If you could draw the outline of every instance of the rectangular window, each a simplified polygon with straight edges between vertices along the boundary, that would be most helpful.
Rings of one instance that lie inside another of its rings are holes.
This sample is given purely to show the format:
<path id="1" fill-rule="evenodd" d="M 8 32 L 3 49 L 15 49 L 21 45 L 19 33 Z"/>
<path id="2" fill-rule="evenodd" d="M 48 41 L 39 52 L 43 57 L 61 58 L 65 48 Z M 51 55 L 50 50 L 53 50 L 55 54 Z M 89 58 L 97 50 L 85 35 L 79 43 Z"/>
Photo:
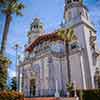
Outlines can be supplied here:
<path id="1" fill-rule="evenodd" d="M 74 44 L 75 45 L 71 45 L 71 49 L 74 49 L 78 47 Z"/>
<path id="2" fill-rule="evenodd" d="M 71 20 L 72 17 L 71 12 L 70 10 L 68 13 L 68 20 Z"/>

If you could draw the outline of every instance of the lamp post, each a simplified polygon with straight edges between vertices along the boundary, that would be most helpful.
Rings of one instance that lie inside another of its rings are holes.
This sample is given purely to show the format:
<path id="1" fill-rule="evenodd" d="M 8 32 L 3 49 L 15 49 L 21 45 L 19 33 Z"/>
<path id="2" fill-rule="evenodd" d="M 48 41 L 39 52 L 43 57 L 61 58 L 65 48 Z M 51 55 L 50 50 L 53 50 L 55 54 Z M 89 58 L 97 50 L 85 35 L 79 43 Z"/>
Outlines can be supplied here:
<path id="1" fill-rule="evenodd" d="M 19 74 L 18 61 L 18 57 L 19 59 L 18 55 L 18 51 L 20 47 L 19 44 L 15 44 L 13 48 L 15 51 L 16 59 L 15 63 L 16 69 L 16 87 L 17 89 L 15 90 L 19 92 Z"/>

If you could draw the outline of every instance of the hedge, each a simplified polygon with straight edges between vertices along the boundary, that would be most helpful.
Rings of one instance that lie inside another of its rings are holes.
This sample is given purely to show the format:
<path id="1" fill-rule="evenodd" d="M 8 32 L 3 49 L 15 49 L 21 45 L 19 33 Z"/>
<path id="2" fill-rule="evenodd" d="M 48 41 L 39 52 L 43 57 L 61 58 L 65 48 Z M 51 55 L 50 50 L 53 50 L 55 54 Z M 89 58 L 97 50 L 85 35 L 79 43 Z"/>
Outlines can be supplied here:
<path id="1" fill-rule="evenodd" d="M 24 97 L 23 94 L 13 91 L 8 91 L 10 92 L 6 91 L 2 91 L 4 92 L 0 92 L 0 100 L 23 100 Z"/>
<path id="2" fill-rule="evenodd" d="M 83 90 L 83 100 L 100 100 L 100 89 L 96 89 L 94 90 Z"/>
<path id="3" fill-rule="evenodd" d="M 77 90 L 77 94 L 80 99 L 78 100 L 81 100 L 81 96 L 82 98 L 82 100 L 96 100 L 100 100 L 100 89 L 92 89 L 88 90 Z M 72 91 L 70 96 L 73 97 L 74 95 L 74 91 Z"/>
<path id="4" fill-rule="evenodd" d="M 77 95 L 81 98 L 82 96 L 82 100 L 100 100 L 100 89 L 92 89 L 94 90 L 90 89 L 92 90 L 77 90 Z M 4 91 L 2 92 L 0 92 L 0 100 L 24 100 L 24 98 L 23 94 L 13 91 L 8 91 L 10 92 Z M 71 96 L 74 96 L 74 92 L 73 93 L 72 91 Z"/>

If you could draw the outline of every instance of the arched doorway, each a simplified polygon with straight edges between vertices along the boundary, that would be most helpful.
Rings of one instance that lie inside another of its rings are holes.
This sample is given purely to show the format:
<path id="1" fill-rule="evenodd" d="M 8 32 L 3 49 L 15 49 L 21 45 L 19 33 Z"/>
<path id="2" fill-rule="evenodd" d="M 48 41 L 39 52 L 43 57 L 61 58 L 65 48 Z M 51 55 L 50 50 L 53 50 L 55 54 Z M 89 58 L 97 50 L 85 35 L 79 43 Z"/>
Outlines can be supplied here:
<path id="1" fill-rule="evenodd" d="M 35 96 L 36 88 L 36 80 L 35 79 L 31 79 L 30 82 L 30 94 L 31 96 Z"/>

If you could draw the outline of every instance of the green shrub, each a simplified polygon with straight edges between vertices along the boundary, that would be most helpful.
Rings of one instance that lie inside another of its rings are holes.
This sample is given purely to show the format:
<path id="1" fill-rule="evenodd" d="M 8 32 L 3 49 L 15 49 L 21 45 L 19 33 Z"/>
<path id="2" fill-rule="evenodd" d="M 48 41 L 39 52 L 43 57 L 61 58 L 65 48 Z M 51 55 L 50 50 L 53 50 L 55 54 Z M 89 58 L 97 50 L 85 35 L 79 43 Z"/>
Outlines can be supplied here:
<path id="1" fill-rule="evenodd" d="M 77 94 L 80 99 L 79 100 L 100 100 L 100 89 L 91 89 L 89 90 L 77 90 Z M 74 95 L 74 91 L 70 94 L 72 94 L 73 97 Z M 82 98 L 83 99 L 81 99 L 81 98 Z"/>
<path id="2" fill-rule="evenodd" d="M 8 91 L 10 92 L 4 91 L 2 92 L 0 92 L 0 100 L 23 100 L 23 96 L 24 98 L 23 94 L 13 91 Z"/>
<path id="3" fill-rule="evenodd" d="M 83 93 L 83 100 L 100 100 L 100 89 L 96 89 L 92 90 L 84 90 Z"/>

